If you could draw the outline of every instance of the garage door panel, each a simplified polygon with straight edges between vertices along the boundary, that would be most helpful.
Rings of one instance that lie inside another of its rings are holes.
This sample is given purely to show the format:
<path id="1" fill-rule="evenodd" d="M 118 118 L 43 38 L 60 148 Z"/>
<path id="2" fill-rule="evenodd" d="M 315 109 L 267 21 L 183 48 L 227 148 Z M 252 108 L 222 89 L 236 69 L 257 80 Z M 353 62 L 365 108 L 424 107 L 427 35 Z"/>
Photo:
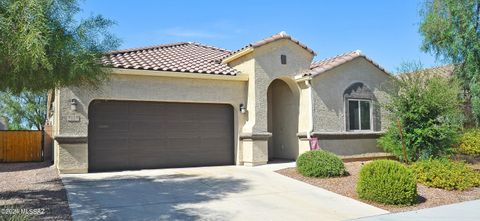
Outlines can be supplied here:
<path id="1" fill-rule="evenodd" d="M 178 139 L 183 138 L 187 139 L 195 137 L 197 137 L 199 133 L 199 129 L 192 128 L 188 127 L 190 128 L 184 128 L 180 134 L 179 132 L 180 128 L 175 128 L 178 130 L 170 129 L 166 129 L 161 136 L 169 138 L 173 138 Z"/>
<path id="2" fill-rule="evenodd" d="M 102 171 L 132 169 L 177 167 L 219 165 L 234 164 L 233 139 L 233 109 L 230 105 L 208 104 L 193 104 L 149 102 L 115 101 L 102 101 L 91 105 L 89 114 L 89 171 Z"/>
<path id="3" fill-rule="evenodd" d="M 95 115 L 92 115 L 91 118 L 96 119 L 102 119 L 106 120 L 111 119 L 121 119 L 128 116 L 129 111 L 128 110 L 122 103 L 118 102 L 100 102 L 92 101 L 95 103 L 91 103 L 94 105 L 95 111 Z"/>
<path id="4" fill-rule="evenodd" d="M 129 138 L 129 147 L 131 148 L 132 152 L 131 154 L 135 155 L 147 155 L 150 153 L 159 153 L 165 149 L 162 144 L 166 143 L 168 139 L 164 138 L 150 138 L 146 139 L 140 138 Z"/>
<path id="5" fill-rule="evenodd" d="M 137 113 L 136 114 L 135 110 L 130 109 L 130 112 L 135 113 L 134 115 L 129 115 L 129 119 L 127 120 L 134 121 L 143 122 L 156 121 L 160 121 L 164 122 L 169 119 L 169 117 L 165 115 L 161 115 L 157 113 L 163 113 L 162 110 L 164 109 L 156 108 L 152 110 L 142 110 L 145 111 L 149 111 L 149 113 Z"/>
<path id="6" fill-rule="evenodd" d="M 127 149 L 129 146 L 128 141 L 129 143 L 129 140 L 126 136 L 122 138 L 109 139 L 102 137 L 98 138 L 91 142 L 90 143 L 95 147 L 88 151 L 95 151 L 99 150 L 106 149 L 110 151 L 125 148 L 123 149 Z"/>
<path id="7" fill-rule="evenodd" d="M 89 156 L 91 155 L 95 155 L 96 157 L 92 159 L 89 159 L 89 164 L 93 165 L 97 165 L 101 164 L 103 169 L 119 168 L 124 167 L 125 164 L 128 160 L 129 151 L 128 148 L 117 148 L 113 154 L 112 151 L 108 149 L 103 149 L 97 150 L 94 152 L 89 152 Z M 111 157 L 114 156 L 116 157 Z"/>
<path id="8" fill-rule="evenodd" d="M 163 125 L 157 123 L 151 122 L 144 122 L 140 123 L 134 122 L 136 123 L 133 123 L 128 126 L 128 130 L 129 138 L 136 139 L 145 138 L 143 139 L 156 138 L 156 137 L 161 138 L 165 136 L 163 136 L 164 130 Z"/>
<path id="9" fill-rule="evenodd" d="M 222 131 L 220 131 L 216 128 L 212 128 L 210 125 L 209 127 L 205 127 L 198 131 L 197 130 L 197 135 L 201 137 L 224 137 L 224 132 Z M 220 125 L 215 125 L 215 127 L 220 127 Z"/>
<path id="10" fill-rule="evenodd" d="M 96 122 L 94 127 L 90 129 L 93 130 L 93 135 L 95 136 L 101 134 L 101 138 L 100 136 L 99 139 L 112 138 L 120 138 L 128 136 L 129 131 L 128 130 L 128 122 L 126 121 L 121 121 L 117 122 L 113 121 L 107 121 L 101 120 L 103 121 L 98 121 Z"/>

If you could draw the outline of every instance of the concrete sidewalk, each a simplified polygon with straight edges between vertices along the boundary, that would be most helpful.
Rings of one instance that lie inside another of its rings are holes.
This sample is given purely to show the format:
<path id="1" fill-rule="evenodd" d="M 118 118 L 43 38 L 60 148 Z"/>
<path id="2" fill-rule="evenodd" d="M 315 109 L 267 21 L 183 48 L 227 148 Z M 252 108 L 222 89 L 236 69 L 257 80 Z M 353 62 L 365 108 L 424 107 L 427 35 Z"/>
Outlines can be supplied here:
<path id="1" fill-rule="evenodd" d="M 74 220 L 250 220 L 344 220 L 387 213 L 387 211 L 366 204 L 278 174 L 273 171 L 293 164 L 274 164 L 257 167 L 226 166 L 171 169 L 164 169 L 102 173 L 67 175 L 61 175 L 68 193 L 69 203 Z"/>
<path id="2" fill-rule="evenodd" d="M 454 204 L 448 205 L 425 209 L 414 211 L 382 215 L 357 219 L 353 219 L 356 221 L 402 221 L 406 220 L 425 221 L 467 221 L 480 221 L 480 200 L 475 200 Z"/>

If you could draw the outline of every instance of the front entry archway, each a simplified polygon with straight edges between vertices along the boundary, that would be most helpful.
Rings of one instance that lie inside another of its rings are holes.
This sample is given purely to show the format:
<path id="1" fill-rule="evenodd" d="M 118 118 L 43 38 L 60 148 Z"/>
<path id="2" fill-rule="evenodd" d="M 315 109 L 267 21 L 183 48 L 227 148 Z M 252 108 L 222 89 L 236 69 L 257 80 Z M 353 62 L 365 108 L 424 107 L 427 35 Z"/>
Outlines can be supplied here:
<path id="1" fill-rule="evenodd" d="M 298 128 L 299 103 L 298 92 L 295 83 L 290 79 L 275 79 L 269 86 L 267 94 L 268 106 L 268 131 L 272 133 L 272 137 L 269 139 L 268 146 L 268 156 L 269 160 L 276 159 L 296 159 L 298 155 L 298 140 L 297 136 Z M 285 81 L 288 81 L 291 80 L 290 85 Z"/>

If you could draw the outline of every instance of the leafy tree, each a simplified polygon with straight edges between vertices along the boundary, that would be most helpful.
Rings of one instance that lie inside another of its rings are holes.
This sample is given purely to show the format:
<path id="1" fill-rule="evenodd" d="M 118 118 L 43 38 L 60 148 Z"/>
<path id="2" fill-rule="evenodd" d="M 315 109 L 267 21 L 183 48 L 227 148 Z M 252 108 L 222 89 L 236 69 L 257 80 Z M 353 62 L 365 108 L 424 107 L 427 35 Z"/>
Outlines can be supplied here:
<path id="1" fill-rule="evenodd" d="M 28 130 L 30 129 L 43 130 L 46 119 L 47 113 L 47 93 L 22 92 L 18 95 L 10 93 L 0 92 L 0 116 L 6 117 L 9 130 Z"/>
<path id="2" fill-rule="evenodd" d="M 379 139 L 379 144 L 388 152 L 392 153 L 401 159 L 404 159 L 403 154 L 402 142 L 397 122 L 398 119 L 402 127 L 402 131 L 406 146 L 407 157 L 409 161 L 414 161 L 431 157 L 436 157 L 450 152 L 452 145 L 457 141 L 462 124 L 462 116 L 460 108 L 460 83 L 454 78 L 448 78 L 435 76 L 427 70 L 422 70 L 421 64 L 415 63 L 406 63 L 399 68 L 400 72 L 409 74 L 401 74 L 392 82 L 390 93 L 390 100 L 385 106 L 390 113 L 390 125 L 385 135 Z"/>
<path id="3" fill-rule="evenodd" d="M 75 16 L 80 10 L 76 0 L 0 0 L 0 80 L 0 91 L 7 91 L 17 94 L 24 90 L 36 92 L 43 91 L 54 88 L 72 85 L 96 85 L 108 77 L 107 70 L 100 67 L 100 60 L 104 53 L 117 47 L 119 41 L 107 30 L 114 22 L 97 15 L 76 22 Z"/>
<path id="4" fill-rule="evenodd" d="M 437 57 L 447 62 L 457 64 L 455 72 L 457 76 L 461 79 L 464 88 L 468 93 L 467 99 L 471 99 L 472 109 L 478 125 L 480 118 L 480 1 L 476 0 L 427 0 L 421 11 L 423 18 L 420 27 L 420 33 L 424 36 L 422 50 L 434 53 Z"/>

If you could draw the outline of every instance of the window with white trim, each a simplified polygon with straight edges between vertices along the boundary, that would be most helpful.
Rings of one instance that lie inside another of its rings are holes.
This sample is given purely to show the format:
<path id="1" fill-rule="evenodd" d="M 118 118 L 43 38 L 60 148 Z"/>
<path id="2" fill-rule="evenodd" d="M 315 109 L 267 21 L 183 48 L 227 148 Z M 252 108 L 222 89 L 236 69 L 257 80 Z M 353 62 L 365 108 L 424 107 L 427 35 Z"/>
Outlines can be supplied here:
<path id="1" fill-rule="evenodd" d="M 347 106 L 348 104 L 348 130 L 353 131 L 372 130 L 372 104 L 371 100 L 359 99 L 348 99 Z"/>

